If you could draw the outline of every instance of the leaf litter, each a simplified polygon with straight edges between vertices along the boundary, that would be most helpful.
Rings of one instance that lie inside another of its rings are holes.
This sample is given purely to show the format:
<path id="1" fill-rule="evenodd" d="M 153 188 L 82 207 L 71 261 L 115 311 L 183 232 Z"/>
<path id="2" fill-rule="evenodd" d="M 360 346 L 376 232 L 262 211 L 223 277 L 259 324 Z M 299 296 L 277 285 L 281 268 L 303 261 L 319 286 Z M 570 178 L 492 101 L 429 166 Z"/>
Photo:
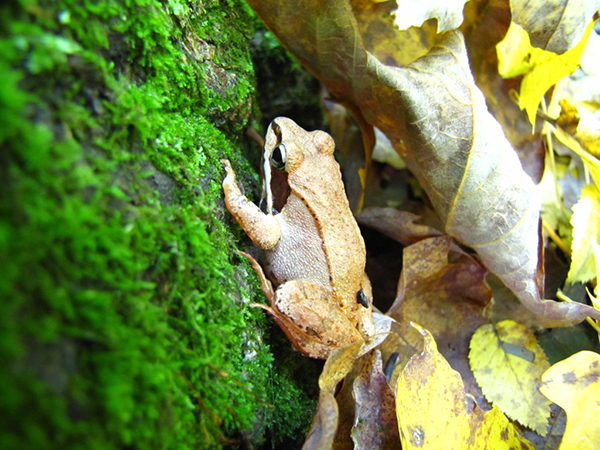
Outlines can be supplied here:
<path id="1" fill-rule="evenodd" d="M 388 314 L 394 320 L 388 338 L 375 349 L 341 348 L 328 359 L 319 381 L 320 393 L 318 409 L 303 448 L 397 448 L 398 431 L 404 448 L 436 448 L 439 430 L 445 430 L 443 448 L 489 448 L 533 448 L 514 420 L 539 432 L 536 446 L 543 445 L 549 405 L 537 390 L 549 365 L 534 333 L 553 326 L 570 327 L 589 317 L 600 320 L 600 310 L 581 303 L 544 300 L 543 250 L 560 253 L 560 248 L 540 234 L 540 189 L 533 184 L 541 179 L 544 163 L 557 157 L 577 162 L 564 167 L 563 174 L 583 169 L 592 176 L 579 201 L 589 201 L 600 167 L 592 149 L 598 140 L 597 129 L 581 126 L 578 117 L 598 110 L 593 102 L 573 117 L 548 115 L 544 104 L 552 95 L 553 85 L 577 68 L 593 26 L 589 10 L 585 20 L 556 23 L 557 14 L 539 14 L 542 2 L 527 2 L 529 10 L 522 12 L 522 1 L 472 1 L 465 4 L 463 25 L 460 5 L 441 11 L 434 1 L 423 2 L 415 20 L 423 24 L 401 31 L 393 23 L 401 19 L 392 2 L 344 1 L 339 2 L 254 0 L 248 1 L 270 30 L 326 88 L 328 99 L 345 106 L 362 134 L 365 154 L 359 157 L 354 147 L 342 164 L 351 168 L 353 210 L 360 213 L 359 220 L 406 245 L 396 299 Z M 384 134 L 418 182 L 417 195 L 438 214 L 436 220 L 391 208 L 370 208 L 371 204 L 382 205 L 381 199 L 372 201 L 364 187 L 379 175 L 374 172 L 370 153 L 375 142 L 374 126 Z M 545 226 L 571 246 L 569 227 L 588 238 L 573 248 L 589 247 L 584 257 L 591 291 L 596 285 L 595 261 L 600 258 L 598 239 L 590 230 L 591 214 L 568 223 L 569 211 Z M 511 392 L 511 385 L 481 381 L 485 400 L 475 379 L 487 371 L 497 378 L 507 369 L 488 361 L 495 351 L 515 373 L 528 373 L 528 382 L 517 381 L 519 394 L 535 396 L 535 406 L 525 413 L 503 403 L 492 391 Z M 487 272 L 494 274 L 533 315 L 526 320 L 527 326 L 499 319 L 503 313 L 486 284 Z M 595 433 L 566 401 L 554 400 L 566 409 L 571 430 L 582 436 Z M 511 49 L 505 44 L 496 47 L 519 23 L 524 29 Z M 550 185 L 556 192 L 555 211 L 565 211 L 564 188 L 558 183 Z M 579 2 L 553 2 L 556 12 L 576 8 Z M 559 183 L 561 176 L 554 163 L 545 168 Z M 571 156 L 553 153 L 560 144 L 573 150 Z M 444 406 L 435 411 L 434 401 L 443 399 Z M 573 372 L 576 380 L 585 379 L 585 372 Z M 569 443 L 572 433 L 563 442 L 564 448 L 576 448 Z M 520 47 L 526 38 L 536 47 Z M 539 28 L 553 31 L 540 38 Z M 581 258 L 573 255 L 571 270 Z M 415 331 L 410 322 L 423 323 Z M 583 107 L 579 90 L 577 108 Z M 469 341 L 473 359 L 469 367 Z M 571 91 L 559 89 L 563 98 Z M 437 33 L 439 26 L 450 31 Z M 449 23 L 441 18 L 448 12 Z"/>

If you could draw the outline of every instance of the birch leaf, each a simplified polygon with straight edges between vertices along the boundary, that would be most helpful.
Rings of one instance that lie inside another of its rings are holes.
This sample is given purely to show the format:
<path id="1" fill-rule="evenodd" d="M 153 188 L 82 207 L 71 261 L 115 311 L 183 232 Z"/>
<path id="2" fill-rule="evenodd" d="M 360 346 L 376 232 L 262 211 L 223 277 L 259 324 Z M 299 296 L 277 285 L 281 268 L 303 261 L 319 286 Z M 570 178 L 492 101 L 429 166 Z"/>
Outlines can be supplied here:
<path id="1" fill-rule="evenodd" d="M 384 132 L 426 191 L 448 234 L 476 250 L 485 266 L 499 277 L 511 289 L 524 305 L 536 314 L 549 326 L 566 326 L 583 321 L 588 315 L 600 319 L 600 312 L 588 306 L 574 303 L 563 304 L 541 300 L 538 275 L 538 243 L 539 201 L 532 181 L 524 172 L 516 154 L 505 137 L 499 124 L 488 111 L 483 96 L 475 84 L 470 70 L 464 42 L 460 32 L 449 32 L 439 36 L 439 42 L 429 53 L 405 68 L 385 65 L 366 51 L 350 3 L 346 0 L 322 2 L 316 0 L 290 1 L 248 0 L 251 6 L 271 30 L 305 67 L 323 82 L 332 96 L 342 103 L 350 105 L 359 120 Z M 406 144 L 406 150 L 395 144 L 400 142 Z"/>
<path id="2" fill-rule="evenodd" d="M 471 340 L 469 360 L 476 379 L 488 401 L 498 406 L 507 415 L 532 429 L 545 437 L 550 411 L 550 403 L 538 392 L 541 374 L 549 367 L 548 361 L 531 330 L 513 321 L 506 320 L 494 325 L 484 325 L 477 330 Z"/>
<path id="3" fill-rule="evenodd" d="M 559 55 L 574 47 L 584 35 L 585 25 L 589 23 L 600 6 L 600 0 L 540 0 L 536 1 L 516 0 L 511 0 L 511 8 L 514 22 L 520 25 L 529 35 L 531 43 L 534 47 L 553 52 Z"/>
<path id="4" fill-rule="evenodd" d="M 556 403 L 566 411 L 567 417 L 567 423 L 560 450 L 588 450 L 597 449 L 600 442 L 600 423 L 598 419 L 600 412 L 600 355 L 590 351 L 582 351 L 550 367 L 542 376 L 542 384 L 539 390 L 552 401 Z"/>

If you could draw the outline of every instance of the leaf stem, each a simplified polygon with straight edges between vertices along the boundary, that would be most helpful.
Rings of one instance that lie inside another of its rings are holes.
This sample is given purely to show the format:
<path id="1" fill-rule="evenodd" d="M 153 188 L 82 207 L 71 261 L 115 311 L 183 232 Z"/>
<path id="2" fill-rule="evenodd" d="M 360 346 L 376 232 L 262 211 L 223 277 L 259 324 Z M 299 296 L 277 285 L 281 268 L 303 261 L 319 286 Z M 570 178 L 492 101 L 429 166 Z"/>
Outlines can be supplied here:
<path id="1" fill-rule="evenodd" d="M 567 258 L 571 259 L 571 253 L 568 247 L 561 238 L 551 226 L 542 218 L 542 225 L 545 230 L 549 235 L 551 239 L 559 248 Z"/>
<path id="2" fill-rule="evenodd" d="M 553 176 L 557 200 L 563 213 L 570 223 L 571 215 L 564 205 L 560 186 L 558 180 L 553 144 L 554 125 L 551 121 L 544 119 L 545 120 L 543 128 L 541 133 L 544 135 L 546 142 L 546 147 L 548 154 L 548 158 Z M 543 111 L 543 114 L 546 118 L 547 109 L 545 99 L 542 98 L 541 107 Z"/>

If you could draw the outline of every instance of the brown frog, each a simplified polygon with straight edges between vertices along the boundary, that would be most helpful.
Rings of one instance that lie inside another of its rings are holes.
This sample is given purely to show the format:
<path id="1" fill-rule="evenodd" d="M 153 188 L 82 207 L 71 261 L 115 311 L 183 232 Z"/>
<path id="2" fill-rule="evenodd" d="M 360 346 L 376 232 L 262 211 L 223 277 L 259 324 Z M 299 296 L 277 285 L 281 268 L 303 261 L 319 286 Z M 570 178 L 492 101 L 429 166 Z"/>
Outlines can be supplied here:
<path id="1" fill-rule="evenodd" d="M 228 160 L 222 160 L 227 173 L 223 183 L 226 206 L 254 243 L 265 251 L 264 270 L 250 255 L 244 254 L 251 262 L 261 281 L 262 287 L 270 306 L 257 304 L 271 314 L 291 341 L 295 349 L 310 357 L 325 359 L 333 350 L 361 340 L 369 340 L 375 333 L 372 309 L 372 295 L 370 282 L 365 273 L 365 248 L 363 239 L 349 206 L 342 181 L 339 166 L 333 156 L 335 144 L 327 133 L 320 131 L 307 132 L 290 119 L 279 117 L 270 124 L 265 139 L 263 177 L 263 200 L 266 204 L 266 214 L 242 194 L 237 184 L 234 172 Z"/>

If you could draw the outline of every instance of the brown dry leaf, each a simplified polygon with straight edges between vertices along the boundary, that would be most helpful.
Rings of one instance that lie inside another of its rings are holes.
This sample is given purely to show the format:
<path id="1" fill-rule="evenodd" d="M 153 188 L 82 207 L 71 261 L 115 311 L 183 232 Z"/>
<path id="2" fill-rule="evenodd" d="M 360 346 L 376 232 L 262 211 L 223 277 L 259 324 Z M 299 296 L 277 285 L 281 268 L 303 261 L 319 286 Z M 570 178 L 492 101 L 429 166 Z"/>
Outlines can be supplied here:
<path id="1" fill-rule="evenodd" d="M 348 346 L 335 350 L 326 361 L 322 372 L 319 378 L 320 393 L 316 413 L 302 449 L 329 449 L 338 441 L 348 438 L 349 442 L 349 436 L 340 436 L 339 421 L 341 415 L 338 403 L 335 395 L 337 386 L 351 371 L 360 357 L 381 344 L 388 336 L 393 319 L 378 313 L 374 313 L 374 318 L 376 330 L 376 335 L 368 342 L 358 341 Z M 341 411 L 345 416 L 349 411 Z"/>
<path id="2" fill-rule="evenodd" d="M 469 341 L 474 331 L 488 320 L 482 314 L 491 297 L 491 293 L 483 281 L 486 271 L 479 263 L 456 246 L 447 236 L 424 239 L 404 249 L 403 256 L 403 270 L 400 277 L 397 299 L 387 313 L 399 322 L 394 326 L 392 335 L 383 347 L 385 357 L 394 352 L 400 352 L 400 361 L 405 361 L 421 348 L 422 336 L 410 325 L 411 321 L 423 324 L 434 336 L 444 357 L 462 376 L 468 392 L 479 399 L 483 397 L 473 377 L 468 364 Z"/>
<path id="3" fill-rule="evenodd" d="M 513 426 L 499 410 L 495 409 L 483 414 L 466 394 L 460 375 L 454 371 L 437 350 L 435 341 L 429 332 L 415 324 L 424 339 L 424 349 L 422 353 L 413 357 L 405 367 L 398 383 L 396 399 L 396 408 L 403 449 L 435 450 L 442 449 L 509 449 L 514 448 L 533 449 L 530 443 L 520 435 Z"/>
<path id="4" fill-rule="evenodd" d="M 600 7 L 600 0 L 510 0 L 513 17 L 513 21 L 518 24 L 528 32 L 532 46 L 534 46 L 560 55 L 572 48 L 581 40 L 586 26 Z"/>
<path id="5" fill-rule="evenodd" d="M 600 312 L 584 305 L 541 300 L 538 275 L 538 242 L 539 201 L 532 181 L 523 171 L 517 156 L 504 136 L 501 128 L 487 110 L 483 96 L 475 85 L 470 71 L 464 43 L 460 32 L 448 32 L 441 36 L 441 41 L 429 53 L 406 68 L 385 65 L 366 51 L 351 5 L 347 1 L 325 2 L 314 0 L 287 2 L 249 0 L 250 4 L 266 24 L 303 65 L 323 82 L 334 97 L 345 104 L 353 105 L 365 123 L 377 127 L 387 135 L 391 142 L 404 142 L 407 153 L 401 155 L 426 191 L 445 226 L 446 232 L 477 251 L 484 264 L 514 292 L 525 306 L 534 312 L 549 326 L 566 326 L 580 322 L 589 315 L 600 320 Z"/>
<path id="6" fill-rule="evenodd" d="M 377 230 L 383 234 L 405 245 L 409 245 L 427 238 L 443 234 L 431 226 L 414 223 L 420 219 L 420 216 L 407 211 L 403 211 L 389 207 L 372 207 L 364 210 L 356 217 L 359 224 L 364 225 Z"/>
<path id="7" fill-rule="evenodd" d="M 395 410 L 395 397 L 383 372 L 381 353 L 377 350 L 365 357 L 359 374 L 353 382 L 353 394 L 356 404 L 354 423 L 351 434 L 355 449 L 360 450 L 377 449 L 382 450 L 399 448 L 400 442 L 398 431 L 398 425 Z"/>
<path id="8" fill-rule="evenodd" d="M 396 5 L 394 1 L 376 2 L 369 0 L 351 0 L 353 12 L 357 22 L 357 27 L 365 45 L 366 50 L 380 60 L 387 64 L 405 67 L 420 57 L 425 55 L 438 39 L 436 20 L 429 20 L 419 27 L 411 27 L 406 30 L 400 30 L 394 23 L 393 11 Z M 402 52 L 398 52 L 398 48 L 402 48 Z"/>

